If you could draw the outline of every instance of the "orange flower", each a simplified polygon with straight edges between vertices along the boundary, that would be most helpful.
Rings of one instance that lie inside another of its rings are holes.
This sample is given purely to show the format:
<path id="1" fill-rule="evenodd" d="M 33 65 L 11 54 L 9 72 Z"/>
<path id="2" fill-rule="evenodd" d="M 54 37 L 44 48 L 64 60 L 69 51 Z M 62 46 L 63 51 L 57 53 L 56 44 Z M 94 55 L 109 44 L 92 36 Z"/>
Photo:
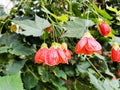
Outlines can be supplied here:
<path id="1" fill-rule="evenodd" d="M 101 35 L 104 36 L 108 36 L 106 35 L 110 34 L 111 30 L 110 31 L 110 27 L 107 23 L 103 22 L 100 22 L 98 26 L 98 29 Z"/>
<path id="2" fill-rule="evenodd" d="M 116 62 L 120 62 L 120 49 L 118 43 L 114 43 L 111 50 L 111 57 L 112 61 Z"/>
<path id="3" fill-rule="evenodd" d="M 101 53 L 101 49 L 102 49 L 101 45 L 93 38 L 89 32 L 86 32 L 84 36 L 82 38 L 77 44 L 75 48 L 76 53 L 79 54 L 85 54 L 90 55 L 94 53 L 95 52 L 99 54 Z"/>
<path id="4" fill-rule="evenodd" d="M 44 62 L 45 61 L 47 57 L 46 57 L 48 52 L 48 48 L 46 43 L 44 43 L 40 46 L 42 47 L 37 51 L 35 55 L 34 62 L 39 64 Z"/>
<path id="5" fill-rule="evenodd" d="M 54 66 L 60 64 L 60 63 L 64 64 L 68 64 L 68 59 L 71 58 L 71 54 L 72 54 L 67 48 L 65 49 L 66 48 L 63 49 L 59 43 L 54 43 L 56 42 L 52 43 L 51 47 L 48 49 L 46 44 L 45 43 L 41 45 L 41 47 L 37 52 L 35 55 L 35 63 L 39 63 L 38 64 L 42 63 L 50 66 Z"/>
<path id="6" fill-rule="evenodd" d="M 66 43 L 62 43 L 62 45 L 61 46 L 67 58 L 70 59 L 72 54 L 72 51 L 68 50 L 67 44 Z"/>
<path id="7" fill-rule="evenodd" d="M 48 65 L 51 66 L 58 65 L 59 63 L 59 56 L 55 48 L 54 47 L 50 47 L 49 51 L 48 49 L 47 57 L 46 61 L 43 63 Z"/>
<path id="8" fill-rule="evenodd" d="M 68 64 L 68 59 L 62 48 L 58 47 L 57 50 L 59 57 L 59 63 Z"/>

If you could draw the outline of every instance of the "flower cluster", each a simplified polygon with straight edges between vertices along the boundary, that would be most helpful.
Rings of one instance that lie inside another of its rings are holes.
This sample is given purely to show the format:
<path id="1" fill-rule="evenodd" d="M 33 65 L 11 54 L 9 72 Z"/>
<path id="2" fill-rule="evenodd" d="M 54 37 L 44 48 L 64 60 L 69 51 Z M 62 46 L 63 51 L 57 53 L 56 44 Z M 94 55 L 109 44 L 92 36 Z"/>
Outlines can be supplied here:
<path id="1" fill-rule="evenodd" d="M 86 34 L 81 38 L 81 41 L 80 39 L 75 48 L 76 53 L 78 54 L 82 54 L 91 55 L 95 53 L 99 53 L 100 55 L 102 47 L 101 46 L 92 36 L 89 32 L 84 33 Z"/>
<path id="2" fill-rule="evenodd" d="M 116 62 L 120 62 L 120 48 L 118 44 L 119 43 L 114 43 L 111 50 L 111 57 L 112 61 Z"/>
<path id="3" fill-rule="evenodd" d="M 34 59 L 35 63 L 41 64 L 42 63 L 50 66 L 54 66 L 60 64 L 60 63 L 64 64 L 68 64 L 68 59 L 72 58 L 71 57 L 72 52 L 69 50 L 68 51 L 67 44 L 65 43 L 60 44 L 55 42 L 53 43 L 52 44 L 50 48 L 48 48 L 46 43 L 44 43 L 42 44 L 40 49 L 36 52 L 35 57 Z"/>

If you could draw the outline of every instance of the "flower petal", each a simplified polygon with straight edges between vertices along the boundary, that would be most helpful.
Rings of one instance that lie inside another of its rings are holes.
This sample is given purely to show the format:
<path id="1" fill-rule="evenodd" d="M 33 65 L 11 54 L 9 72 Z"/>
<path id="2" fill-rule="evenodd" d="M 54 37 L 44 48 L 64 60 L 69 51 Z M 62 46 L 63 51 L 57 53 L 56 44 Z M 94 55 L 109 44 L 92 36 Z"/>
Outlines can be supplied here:
<path id="1" fill-rule="evenodd" d="M 83 53 L 84 51 L 84 47 L 87 43 L 87 37 L 83 37 L 77 44 L 75 48 L 76 53 L 79 54 Z"/>
<path id="2" fill-rule="evenodd" d="M 57 50 L 59 57 L 59 63 L 64 63 L 68 64 L 68 60 L 67 57 L 64 52 L 61 48 L 57 48 Z"/>
<path id="3" fill-rule="evenodd" d="M 40 48 L 36 53 L 35 55 L 34 62 L 39 64 L 44 62 L 45 61 L 48 50 L 47 48 Z"/>
<path id="4" fill-rule="evenodd" d="M 86 49 L 89 51 L 97 51 L 102 49 L 101 45 L 93 38 L 91 37 L 92 38 L 88 38 L 88 42 L 86 46 Z"/>
<path id="5" fill-rule="evenodd" d="M 120 62 L 120 49 L 118 48 L 119 49 L 112 48 L 111 53 L 111 57 L 112 61 L 119 62 Z"/>
<path id="6" fill-rule="evenodd" d="M 43 63 L 46 64 L 50 66 L 58 65 L 59 63 L 59 56 L 56 50 L 57 49 L 54 49 L 53 47 L 49 49 L 47 54 L 47 58 L 45 62 Z"/>

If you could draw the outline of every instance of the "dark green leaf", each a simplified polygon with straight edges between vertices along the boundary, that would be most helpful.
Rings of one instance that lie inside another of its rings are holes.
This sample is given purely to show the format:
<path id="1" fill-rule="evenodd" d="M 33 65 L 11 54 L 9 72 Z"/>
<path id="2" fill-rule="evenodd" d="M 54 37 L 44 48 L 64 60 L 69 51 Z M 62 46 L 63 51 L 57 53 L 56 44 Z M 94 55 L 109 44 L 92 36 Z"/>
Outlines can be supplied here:
<path id="1" fill-rule="evenodd" d="M 105 73 L 113 77 L 114 75 L 115 74 L 111 73 L 108 67 L 107 62 L 105 59 L 105 57 L 99 54 L 95 53 L 95 57 L 96 56 L 103 61 L 103 62 L 105 66 L 104 70 L 105 68 Z"/>
<path id="2" fill-rule="evenodd" d="M 19 72 L 20 70 L 24 65 L 26 61 L 27 60 L 22 60 L 18 61 L 15 61 L 5 66 L 5 70 L 4 71 L 3 70 L 4 74 L 9 74 L 7 75 L 11 74 L 15 74 Z"/>
<path id="3" fill-rule="evenodd" d="M 31 90 L 31 88 L 35 87 L 36 84 L 37 86 L 38 80 L 37 81 L 36 77 L 34 77 L 34 76 L 31 72 L 27 71 L 29 72 L 24 73 L 23 78 L 23 80 L 26 90 Z M 33 73 L 34 73 L 34 72 L 33 71 Z"/>
<path id="4" fill-rule="evenodd" d="M 62 88 L 64 84 L 64 80 L 63 80 L 60 78 L 52 77 L 51 79 L 51 83 L 52 82 L 54 86 L 58 87 L 59 90 L 61 86 Z"/>
<path id="5" fill-rule="evenodd" d="M 21 78 L 20 79 L 20 74 L 18 74 L 9 76 L 0 77 L 0 90 L 25 90 L 23 88 L 23 84 Z"/>
<path id="6" fill-rule="evenodd" d="M 55 75 L 55 76 L 60 77 L 64 78 L 62 79 L 67 79 L 67 76 L 62 69 L 61 71 L 57 66 L 53 71 Z"/>
<path id="7" fill-rule="evenodd" d="M 48 82 L 50 79 L 49 73 L 46 71 L 44 67 L 40 66 L 38 68 L 38 72 L 41 76 L 41 78 L 43 82 Z"/>
<path id="8" fill-rule="evenodd" d="M 31 49 L 23 45 L 18 39 L 18 38 L 17 34 L 14 34 L 7 33 L 3 34 L 3 35 L 0 39 L 0 53 L 9 53 L 17 55 L 31 55 L 33 52 Z"/>
<path id="9" fill-rule="evenodd" d="M 84 73 L 88 72 L 88 67 L 90 67 L 90 64 L 87 62 L 79 62 L 81 63 L 77 65 L 77 70 L 78 68 L 79 72 Z"/>

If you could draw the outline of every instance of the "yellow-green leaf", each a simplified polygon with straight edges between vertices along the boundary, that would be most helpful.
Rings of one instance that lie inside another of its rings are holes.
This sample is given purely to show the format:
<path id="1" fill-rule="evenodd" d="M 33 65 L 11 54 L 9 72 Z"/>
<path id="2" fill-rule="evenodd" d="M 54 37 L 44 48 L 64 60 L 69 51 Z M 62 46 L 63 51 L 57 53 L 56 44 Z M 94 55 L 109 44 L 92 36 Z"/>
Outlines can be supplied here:
<path id="1" fill-rule="evenodd" d="M 116 13 L 117 12 L 119 11 L 115 8 L 112 8 L 110 7 L 108 8 L 107 9 Z"/>
<path id="2" fill-rule="evenodd" d="M 62 21 L 63 22 L 67 22 L 68 20 L 68 15 L 66 14 L 62 14 L 58 19 Z"/>

